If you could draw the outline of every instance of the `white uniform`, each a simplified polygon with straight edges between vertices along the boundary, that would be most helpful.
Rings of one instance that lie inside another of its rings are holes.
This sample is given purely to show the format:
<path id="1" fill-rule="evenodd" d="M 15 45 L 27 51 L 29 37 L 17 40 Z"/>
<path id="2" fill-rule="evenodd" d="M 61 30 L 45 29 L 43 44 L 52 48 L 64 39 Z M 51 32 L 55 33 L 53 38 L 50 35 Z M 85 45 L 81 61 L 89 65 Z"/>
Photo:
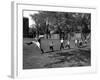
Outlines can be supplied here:
<path id="1" fill-rule="evenodd" d="M 32 41 L 32 43 L 33 43 L 40 48 L 40 43 L 37 41 Z"/>
<path id="2" fill-rule="evenodd" d="M 75 40 L 75 44 L 77 44 L 77 40 Z"/>
<path id="3" fill-rule="evenodd" d="M 71 44 L 69 43 L 71 42 L 67 41 L 67 45 Z"/>
<path id="4" fill-rule="evenodd" d="M 63 39 L 61 39 L 61 43 L 63 43 Z"/>

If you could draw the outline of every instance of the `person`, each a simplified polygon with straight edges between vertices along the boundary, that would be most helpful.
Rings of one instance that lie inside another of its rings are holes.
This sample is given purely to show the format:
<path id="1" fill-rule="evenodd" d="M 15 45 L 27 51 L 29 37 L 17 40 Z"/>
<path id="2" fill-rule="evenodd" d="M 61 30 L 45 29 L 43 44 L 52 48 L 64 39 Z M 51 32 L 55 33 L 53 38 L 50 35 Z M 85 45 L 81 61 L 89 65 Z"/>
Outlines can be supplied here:
<path id="1" fill-rule="evenodd" d="M 64 49 L 63 42 L 64 42 L 63 37 L 60 41 L 61 43 L 60 50 L 63 49 Z"/>
<path id="2" fill-rule="evenodd" d="M 41 39 L 43 38 L 39 38 L 38 41 L 40 45 L 40 50 L 42 51 L 42 55 L 44 53 L 43 49 L 41 47 Z"/>
<path id="3" fill-rule="evenodd" d="M 88 41 L 86 40 L 84 40 L 84 42 L 86 45 Z"/>
<path id="4" fill-rule="evenodd" d="M 53 42 L 50 42 L 50 47 L 49 45 L 50 50 L 54 51 L 52 50 L 54 50 L 53 47 Z"/>
<path id="5" fill-rule="evenodd" d="M 32 41 L 28 43 L 25 43 L 28 45 L 35 44 L 35 46 L 37 46 L 42 52 L 43 53 L 44 53 L 43 49 L 41 47 L 41 38 L 37 39 L 34 39 L 37 41 Z"/>
<path id="6" fill-rule="evenodd" d="M 88 44 L 87 40 L 84 40 L 84 44 L 82 45 L 87 46 L 87 42 Z"/>
<path id="7" fill-rule="evenodd" d="M 78 41 L 79 40 L 75 39 L 75 45 L 77 48 Z"/>
<path id="8" fill-rule="evenodd" d="M 67 45 L 64 47 L 68 47 L 70 50 L 70 42 L 71 41 L 67 40 Z"/>
<path id="9" fill-rule="evenodd" d="M 82 40 L 79 40 L 79 47 L 82 47 Z"/>

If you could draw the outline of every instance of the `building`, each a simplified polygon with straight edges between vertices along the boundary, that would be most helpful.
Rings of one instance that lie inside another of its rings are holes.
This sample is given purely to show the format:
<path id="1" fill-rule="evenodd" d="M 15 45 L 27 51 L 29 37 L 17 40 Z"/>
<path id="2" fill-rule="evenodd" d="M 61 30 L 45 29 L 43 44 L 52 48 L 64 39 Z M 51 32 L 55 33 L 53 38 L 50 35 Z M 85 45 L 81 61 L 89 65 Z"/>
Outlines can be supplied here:
<path id="1" fill-rule="evenodd" d="M 28 37 L 29 31 L 29 19 L 25 17 L 23 17 L 23 37 Z"/>

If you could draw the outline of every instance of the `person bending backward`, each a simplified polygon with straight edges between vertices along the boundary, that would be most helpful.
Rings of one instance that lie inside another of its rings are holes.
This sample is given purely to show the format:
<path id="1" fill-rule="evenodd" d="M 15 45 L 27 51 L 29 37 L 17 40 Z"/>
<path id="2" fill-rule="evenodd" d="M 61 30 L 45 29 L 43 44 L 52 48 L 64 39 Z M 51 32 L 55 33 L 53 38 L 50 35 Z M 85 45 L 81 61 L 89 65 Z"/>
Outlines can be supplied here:
<path id="1" fill-rule="evenodd" d="M 41 47 L 41 38 L 37 39 L 39 40 L 36 39 L 36 41 L 32 41 L 28 43 L 25 43 L 28 45 L 35 44 L 35 46 L 37 46 L 42 52 L 43 53 L 44 53 L 43 49 Z"/>
<path id="2" fill-rule="evenodd" d="M 44 53 L 43 49 L 41 47 L 41 38 L 39 38 L 38 41 L 40 45 L 40 49 L 42 52 L 43 53 Z"/>
<path id="3" fill-rule="evenodd" d="M 63 42 L 64 42 L 63 37 L 60 41 L 61 43 L 60 50 L 63 49 L 64 49 Z"/>

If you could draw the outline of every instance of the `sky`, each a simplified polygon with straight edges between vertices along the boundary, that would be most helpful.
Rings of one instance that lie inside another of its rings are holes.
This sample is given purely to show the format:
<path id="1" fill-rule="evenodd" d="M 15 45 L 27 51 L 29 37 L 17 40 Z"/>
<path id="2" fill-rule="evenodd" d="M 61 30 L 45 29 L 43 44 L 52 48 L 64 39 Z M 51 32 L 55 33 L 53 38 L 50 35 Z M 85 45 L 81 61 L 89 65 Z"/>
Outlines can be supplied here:
<path id="1" fill-rule="evenodd" d="M 29 18 L 29 26 L 31 29 L 31 25 L 36 23 L 34 22 L 36 21 L 33 21 L 30 15 L 33 14 L 33 15 L 39 12 L 37 11 L 24 11 L 23 16 Z"/>

